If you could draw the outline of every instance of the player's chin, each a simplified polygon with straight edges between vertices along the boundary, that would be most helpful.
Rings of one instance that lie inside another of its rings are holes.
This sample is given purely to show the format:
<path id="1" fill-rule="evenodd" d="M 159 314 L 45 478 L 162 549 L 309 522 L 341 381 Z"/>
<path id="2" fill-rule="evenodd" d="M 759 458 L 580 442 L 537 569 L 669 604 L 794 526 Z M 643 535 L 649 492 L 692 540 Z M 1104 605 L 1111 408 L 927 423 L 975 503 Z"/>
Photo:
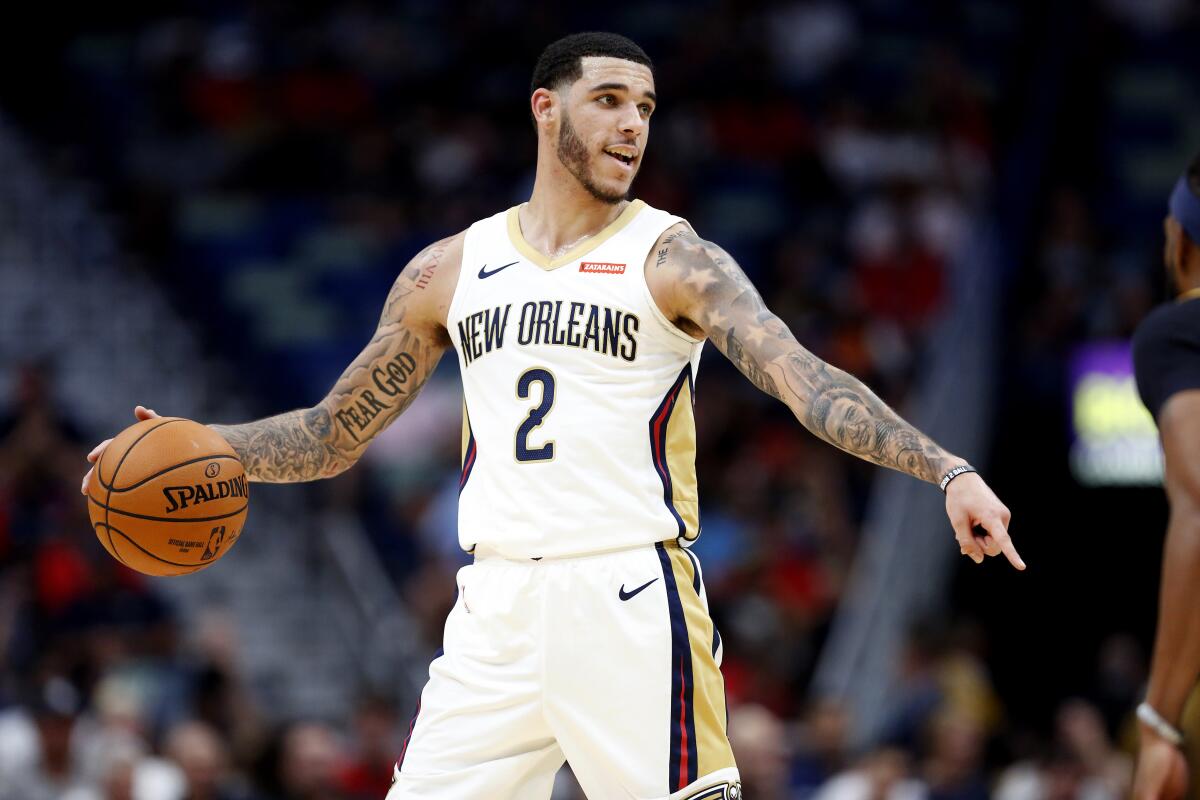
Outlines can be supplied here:
<path id="1" fill-rule="evenodd" d="M 608 194 L 624 196 L 628 193 L 637 174 L 637 163 L 629 167 L 618 163 L 620 169 L 609 169 L 601 173 L 602 177 L 599 183 Z"/>

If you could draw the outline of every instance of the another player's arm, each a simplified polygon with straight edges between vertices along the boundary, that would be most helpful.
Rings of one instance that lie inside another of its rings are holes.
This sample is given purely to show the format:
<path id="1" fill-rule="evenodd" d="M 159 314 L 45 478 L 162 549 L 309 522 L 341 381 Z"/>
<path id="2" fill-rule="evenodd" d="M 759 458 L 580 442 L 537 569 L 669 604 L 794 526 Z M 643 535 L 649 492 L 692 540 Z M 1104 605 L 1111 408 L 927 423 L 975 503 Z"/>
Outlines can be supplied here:
<path id="1" fill-rule="evenodd" d="M 1163 559 L 1158 628 L 1146 701 L 1172 725 L 1178 726 L 1186 700 L 1200 673 L 1200 608 L 1195 601 L 1195 587 L 1200 584 L 1200 451 L 1195 447 L 1200 441 L 1200 389 L 1175 393 L 1163 406 L 1158 419 L 1165 461 L 1165 485 L 1170 505 L 1170 514 Z"/>
<path id="2" fill-rule="evenodd" d="M 856 456 L 936 484 L 952 468 L 965 463 L 901 418 L 857 378 L 823 361 L 800 345 L 786 325 L 771 311 L 734 259 L 721 248 L 700 238 L 687 227 L 680 224 L 664 233 L 646 265 L 647 276 L 653 295 L 668 318 L 685 331 L 697 337 L 707 337 L 757 387 L 786 404 L 804 426 L 820 438 Z M 977 560 L 1004 552 L 1015 566 L 1024 567 L 1008 536 L 1009 511 L 976 474 L 969 473 L 952 480 L 947 496 L 947 509 L 963 553 Z M 971 530 L 981 525 L 989 535 L 976 537 Z"/>
<path id="3" fill-rule="evenodd" d="M 317 406 L 238 425 L 211 425 L 236 450 L 251 480 L 270 482 L 299 482 L 334 476 L 354 464 L 372 440 L 411 404 L 451 342 L 444 326 L 461 259 L 462 235 L 441 241 L 420 252 L 401 272 L 390 291 L 374 336 Z"/>

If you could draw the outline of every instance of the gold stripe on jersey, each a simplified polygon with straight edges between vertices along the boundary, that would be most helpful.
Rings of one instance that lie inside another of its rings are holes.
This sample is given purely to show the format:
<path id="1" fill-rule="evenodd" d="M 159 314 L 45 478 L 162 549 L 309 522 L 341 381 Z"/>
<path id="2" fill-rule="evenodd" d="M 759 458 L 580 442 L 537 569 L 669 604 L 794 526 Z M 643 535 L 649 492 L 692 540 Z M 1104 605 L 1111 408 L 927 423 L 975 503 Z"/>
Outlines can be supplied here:
<path id="1" fill-rule="evenodd" d="M 696 747 L 698 764 L 697 775 L 704 776 L 722 769 L 735 767 L 735 760 L 727 737 L 726 724 L 726 706 L 722 674 L 712 652 L 713 623 L 695 587 L 697 580 L 694 565 L 682 548 L 668 543 L 667 548 L 687 628 L 691 654 L 693 687 L 692 703 L 695 722 Z"/>
<path id="2" fill-rule="evenodd" d="M 699 510 L 696 468 L 696 432 L 691 381 L 684 381 L 670 418 L 667 423 L 666 440 L 666 459 L 671 481 L 673 506 L 684 523 L 683 538 L 689 541 L 695 540 L 699 534 Z"/>
<path id="3" fill-rule="evenodd" d="M 461 469 L 459 487 L 460 496 L 465 487 L 474 468 L 477 457 L 478 445 L 474 438 L 473 431 L 470 424 L 469 414 L 464 399 L 463 406 L 462 442 L 461 449 Z"/>
<path id="4" fill-rule="evenodd" d="M 468 444 L 471 437 L 471 432 L 467 408 L 464 400 L 462 407 L 462 420 L 460 465 L 465 465 L 468 448 Z"/>
<path id="5" fill-rule="evenodd" d="M 598 247 L 627 226 L 646 205 L 642 200 L 633 200 L 616 219 L 595 235 L 580 242 L 565 254 L 551 260 L 527 242 L 521 230 L 519 216 L 519 206 L 510 208 L 507 213 L 507 227 L 509 239 L 521 255 L 544 270 L 553 270 L 577 260 Z M 628 267 L 642 269 L 643 265 L 639 263 Z"/>

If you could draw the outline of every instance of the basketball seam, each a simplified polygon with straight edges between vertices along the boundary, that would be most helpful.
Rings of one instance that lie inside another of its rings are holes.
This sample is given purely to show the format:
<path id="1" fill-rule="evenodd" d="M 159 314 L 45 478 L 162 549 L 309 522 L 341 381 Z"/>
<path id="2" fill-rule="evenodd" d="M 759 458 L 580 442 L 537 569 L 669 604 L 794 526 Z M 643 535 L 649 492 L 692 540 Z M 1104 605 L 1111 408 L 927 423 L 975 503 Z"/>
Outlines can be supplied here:
<path id="1" fill-rule="evenodd" d="M 191 567 L 193 572 L 205 567 L 214 562 L 213 560 L 202 564 L 188 564 L 170 561 L 149 551 L 144 548 L 135 540 L 123 531 L 114 527 L 105 524 L 104 527 L 108 530 L 110 539 L 114 531 L 148 557 L 172 566 L 185 567 Z"/>
<path id="2" fill-rule="evenodd" d="M 112 553 L 116 556 L 121 563 L 128 566 L 127 562 L 119 555 L 112 540 L 112 528 L 109 524 L 109 504 L 111 500 L 111 495 L 116 482 L 117 475 L 126 458 L 136 445 L 152 432 L 172 422 L 180 421 L 180 418 L 170 418 L 158 425 L 152 427 L 130 444 L 114 469 L 110 485 L 105 485 L 102 476 L 102 470 L 97 469 L 96 476 L 100 483 L 108 492 L 104 503 L 105 513 L 104 523 Z M 89 500 L 93 499 L 89 495 Z"/>
<path id="3" fill-rule="evenodd" d="M 128 517 L 152 521 L 168 523 L 185 523 L 219 521 L 239 514 L 248 509 L 248 503 L 233 511 L 218 516 L 191 518 L 168 518 L 149 515 L 144 515 L 103 504 L 90 496 L 88 500 L 106 510 L 106 522 L 108 511 Z"/>
<path id="4" fill-rule="evenodd" d="M 223 454 L 202 456 L 179 463 L 146 477 L 136 483 L 126 487 L 116 488 L 114 475 L 114 484 L 109 493 L 123 493 L 138 488 L 148 482 L 178 468 L 208 460 L 223 459 L 239 461 L 237 455 Z"/>
<path id="5" fill-rule="evenodd" d="M 101 485 L 110 492 L 114 490 L 117 475 L 125 460 L 134 447 L 150 434 L 164 426 L 173 422 L 187 421 L 183 418 L 165 418 L 162 423 L 147 430 L 131 443 L 123 455 L 115 468 L 111 479 L 111 483 L 105 483 L 100 470 L 97 470 L 97 477 Z"/>

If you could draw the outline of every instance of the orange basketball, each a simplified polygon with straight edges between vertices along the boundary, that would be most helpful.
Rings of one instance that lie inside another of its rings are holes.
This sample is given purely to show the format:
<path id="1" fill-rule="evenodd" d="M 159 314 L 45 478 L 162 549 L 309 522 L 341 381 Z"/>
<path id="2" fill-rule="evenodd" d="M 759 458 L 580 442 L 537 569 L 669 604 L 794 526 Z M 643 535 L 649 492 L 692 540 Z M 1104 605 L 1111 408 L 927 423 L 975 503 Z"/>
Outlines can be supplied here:
<path id="1" fill-rule="evenodd" d="M 207 567 L 227 552 L 240 536 L 248 510 L 248 480 L 237 454 L 221 436 L 205 426 L 187 419 L 166 417 L 137 422 L 114 438 L 97 462 L 88 491 L 89 515 L 100 543 L 118 561 L 142 573 L 159 576 L 181 575 Z"/>

